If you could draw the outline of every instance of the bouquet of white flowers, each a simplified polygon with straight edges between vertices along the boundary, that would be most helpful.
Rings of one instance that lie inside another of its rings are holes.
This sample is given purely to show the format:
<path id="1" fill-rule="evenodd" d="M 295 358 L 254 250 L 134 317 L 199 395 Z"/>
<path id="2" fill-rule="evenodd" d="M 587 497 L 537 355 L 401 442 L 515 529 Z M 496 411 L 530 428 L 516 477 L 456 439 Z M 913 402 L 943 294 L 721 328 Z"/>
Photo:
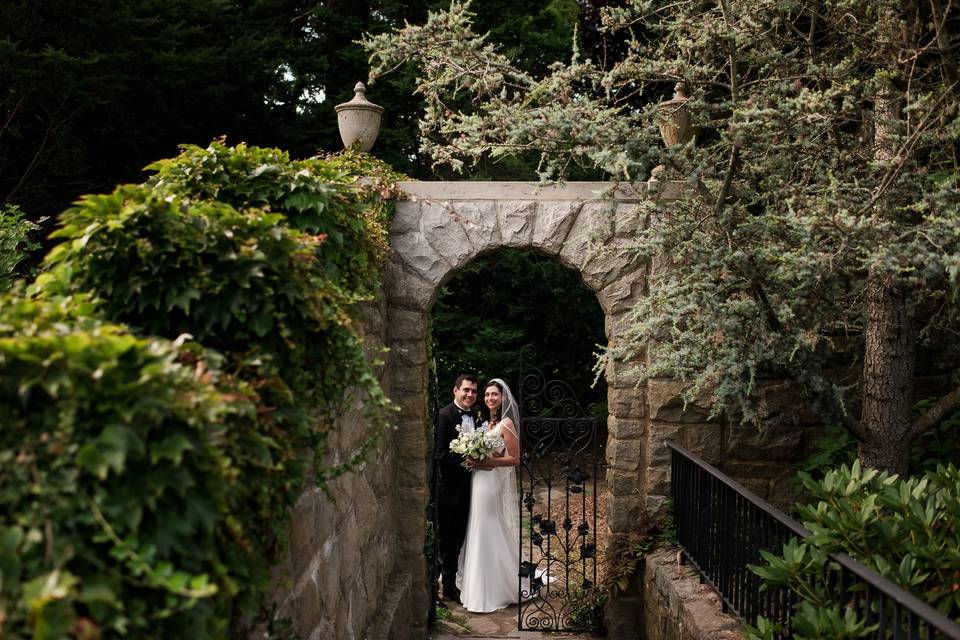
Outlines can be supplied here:
<path id="1" fill-rule="evenodd" d="M 477 429 L 471 432 L 464 432 L 460 427 L 456 427 L 460 435 L 450 443 L 450 450 L 461 455 L 465 458 L 462 466 L 466 467 L 468 458 L 482 461 L 494 451 L 504 446 L 503 438 L 484 429 Z"/>

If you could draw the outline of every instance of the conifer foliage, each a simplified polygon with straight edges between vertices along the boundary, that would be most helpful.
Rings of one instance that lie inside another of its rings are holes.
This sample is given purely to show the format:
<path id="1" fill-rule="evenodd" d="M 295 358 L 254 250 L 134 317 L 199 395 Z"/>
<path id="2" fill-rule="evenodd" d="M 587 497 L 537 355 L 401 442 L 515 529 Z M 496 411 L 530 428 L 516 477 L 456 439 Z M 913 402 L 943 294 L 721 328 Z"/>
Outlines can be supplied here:
<path id="1" fill-rule="evenodd" d="M 460 167 L 466 163 L 528 150 L 540 151 L 543 178 L 561 178 L 577 163 L 601 169 L 614 179 L 645 180 L 659 164 L 658 179 L 683 182 L 685 198 L 644 204 L 654 223 L 637 237 L 636 251 L 655 258 L 648 296 L 636 306 L 628 341 L 619 347 L 625 355 L 646 354 L 640 377 L 670 375 L 689 382 L 688 397 L 709 393 L 714 412 L 762 425 L 768 416 L 756 393 L 764 377 L 795 379 L 820 411 L 855 434 L 864 464 L 904 472 L 909 458 L 908 442 L 940 421 L 960 399 L 959 387 L 914 419 L 911 399 L 917 357 L 958 384 L 955 343 L 960 282 L 960 77 L 957 64 L 960 18 L 956 7 L 940 0 L 859 2 L 844 0 L 632 0 L 622 7 L 603 10 L 605 31 L 623 37 L 628 53 L 611 66 L 577 55 L 540 76 L 521 70 L 471 26 L 469 5 L 456 2 L 421 25 L 366 39 L 374 78 L 408 61 L 420 67 L 418 90 L 428 105 L 421 120 L 422 145 L 435 162 Z M 686 85 L 696 134 L 693 142 L 664 149 L 657 128 L 665 121 L 657 106 L 680 81 Z M 471 96 L 471 109 L 451 109 L 454 96 Z"/>

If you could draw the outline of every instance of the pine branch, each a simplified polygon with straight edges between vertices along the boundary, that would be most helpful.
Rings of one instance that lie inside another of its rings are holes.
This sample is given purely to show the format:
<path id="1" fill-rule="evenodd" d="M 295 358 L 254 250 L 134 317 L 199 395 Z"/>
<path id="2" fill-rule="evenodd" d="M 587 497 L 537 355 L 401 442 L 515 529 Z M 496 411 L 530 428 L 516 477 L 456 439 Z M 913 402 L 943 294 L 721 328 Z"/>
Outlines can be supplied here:
<path id="1" fill-rule="evenodd" d="M 912 437 L 915 437 L 929 430 L 937 425 L 947 414 L 960 405 L 960 386 L 958 386 L 936 403 L 915 421 L 911 431 Z"/>

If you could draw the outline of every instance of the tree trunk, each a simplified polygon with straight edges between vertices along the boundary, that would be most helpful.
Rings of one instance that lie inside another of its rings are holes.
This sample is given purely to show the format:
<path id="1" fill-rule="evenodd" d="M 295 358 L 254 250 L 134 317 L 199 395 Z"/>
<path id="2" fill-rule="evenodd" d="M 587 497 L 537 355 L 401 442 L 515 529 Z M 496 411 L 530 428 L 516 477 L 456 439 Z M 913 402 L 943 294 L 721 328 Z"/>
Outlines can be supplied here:
<path id="1" fill-rule="evenodd" d="M 863 465 L 901 474 L 908 470 L 912 423 L 912 393 L 915 358 L 915 307 L 907 291 L 886 282 L 875 287 L 868 295 L 866 305 L 865 350 L 863 373 L 863 398 L 861 424 L 867 436 L 859 444 L 859 457 Z"/>

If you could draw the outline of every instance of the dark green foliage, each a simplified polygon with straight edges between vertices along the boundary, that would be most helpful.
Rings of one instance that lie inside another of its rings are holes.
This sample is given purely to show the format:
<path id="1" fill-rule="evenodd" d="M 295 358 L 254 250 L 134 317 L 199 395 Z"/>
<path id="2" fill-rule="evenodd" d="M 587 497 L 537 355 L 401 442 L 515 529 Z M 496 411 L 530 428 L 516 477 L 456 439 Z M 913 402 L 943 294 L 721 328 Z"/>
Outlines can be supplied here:
<path id="1" fill-rule="evenodd" d="M 36 302 L 8 296 L 0 299 L 0 506 L 0 632 L 4 638 L 84 638 L 125 636 L 143 638 L 224 637 L 231 596 L 256 589 L 243 562 L 258 566 L 230 513 L 243 509 L 248 488 L 225 440 L 241 445 L 243 434 L 253 434 L 257 416 L 252 398 L 214 369 L 180 363 L 187 353 L 164 339 L 138 338 L 122 327 L 90 319 L 91 304 Z"/>
<path id="2" fill-rule="evenodd" d="M 377 278 L 379 265 L 387 255 L 386 225 L 393 210 L 391 185 L 401 176 L 377 161 L 352 152 L 321 159 L 291 160 L 288 153 L 275 149 L 264 149 L 242 145 L 231 147 L 215 140 L 206 149 L 186 144 L 177 158 L 156 162 L 146 167 L 158 173 L 147 182 L 156 192 L 181 195 L 193 201 L 214 200 L 241 209 L 252 207 L 268 207 L 271 211 L 284 214 L 287 224 L 293 228 L 316 237 L 318 257 L 324 265 L 325 275 L 341 290 L 369 294 Z M 359 175 L 372 179 L 365 184 L 357 183 Z"/>
<path id="3" fill-rule="evenodd" d="M 437 360 L 439 389 L 443 398 L 452 388 L 456 376 L 465 372 L 478 373 L 482 382 L 494 377 L 502 377 L 512 384 L 518 383 L 520 348 L 532 344 L 537 351 L 533 363 L 549 379 L 559 378 L 569 382 L 577 396 L 587 403 L 605 400 L 605 387 L 593 389 L 592 367 L 599 345 L 605 343 L 602 311 L 595 297 L 583 284 L 578 274 L 562 266 L 554 259 L 519 250 L 504 250 L 477 259 L 465 267 L 441 290 L 432 315 L 433 353 Z"/>
<path id="4" fill-rule="evenodd" d="M 910 474 L 917 476 L 936 471 L 937 467 L 960 459 L 960 413 L 954 413 L 926 432 L 917 437 L 910 447 Z M 816 478 L 821 478 L 827 472 L 844 464 L 851 465 L 857 457 L 857 441 L 845 428 L 833 426 L 827 429 L 821 437 L 817 439 L 815 452 L 804 461 L 802 470 Z M 915 411 L 920 414 L 941 399 L 934 396 L 916 404 Z"/>
<path id="5" fill-rule="evenodd" d="M 24 277 L 29 275 L 25 270 L 25 264 L 31 253 L 40 246 L 30 238 L 30 234 L 37 230 L 37 226 L 24 218 L 23 212 L 16 205 L 0 205 L 0 293 L 8 291 L 18 277 Z"/>
<path id="6" fill-rule="evenodd" d="M 160 173 L 150 186 L 122 185 L 111 194 L 86 196 L 61 216 L 60 243 L 46 258 L 44 271 L 30 289 L 36 301 L 17 300 L 4 307 L 0 327 L 9 354 L 0 353 L 0 422 L 26 426 L 3 432 L 0 472 L 50 439 L 64 444 L 35 466 L 65 477 L 38 478 L 16 467 L 35 486 L 29 500 L 23 486 L 11 485 L 9 518 L 0 525 L 22 527 L 25 536 L 9 532 L 0 570 L 20 576 L 13 583 L 1 575 L 2 610 L 17 637 L 63 637 L 44 630 L 48 622 L 27 613 L 20 586 L 52 573 L 65 589 L 48 611 L 49 625 L 88 625 L 91 636 L 241 638 L 270 617 L 266 597 L 270 567 L 283 553 L 290 508 L 309 478 L 319 485 L 361 463 L 387 425 L 388 406 L 351 315 L 351 304 L 370 297 L 384 256 L 392 174 L 376 161 L 351 155 L 293 163 L 279 150 L 214 145 L 207 149 L 187 148 L 179 158 L 156 164 Z M 351 437 L 357 445 L 336 468 L 322 466 L 325 439 L 342 409 L 360 398 L 367 412 L 366 431 Z M 103 606 L 83 599 L 87 581 L 110 600 Z M 31 563 L 11 565 L 23 545 L 31 545 Z M 351 171 L 383 175 L 364 187 Z M 77 557 L 52 555 L 62 538 Z M 48 517 L 49 511 L 61 508 L 76 516 Z M 60 342 L 34 344 L 49 333 Z M 82 469 L 82 488 L 71 486 Z"/>
<path id="7" fill-rule="evenodd" d="M 6 0 L 0 6 L 0 202 L 18 203 L 32 220 L 61 211 L 82 193 L 106 191 L 118 183 L 142 180 L 142 168 L 155 158 L 171 156 L 182 143 L 204 144 L 214 136 L 288 149 L 296 159 L 342 148 L 333 105 L 351 99 L 355 83 L 368 75 L 366 55 L 356 41 L 365 33 L 379 33 L 426 18 L 427 7 L 440 8 L 442 0 L 246 0 L 140 0 L 133 2 L 70 3 L 65 0 Z M 539 70 L 555 58 L 568 58 L 578 6 L 573 0 L 554 0 L 544 4 L 493 2 L 478 6 L 479 18 L 494 29 L 499 42 Z M 378 83 L 368 97 L 387 109 L 374 153 L 406 173 L 426 178 L 431 173 L 422 161 L 417 144 L 419 101 L 412 98 L 415 74 L 405 71 Z M 490 166 L 487 176 L 530 170 L 530 166 Z"/>
<path id="8" fill-rule="evenodd" d="M 952 619 L 960 621 L 960 471 L 955 465 L 942 466 L 920 478 L 902 478 L 872 469 L 863 469 L 857 460 L 851 467 L 844 465 L 817 480 L 801 472 L 801 478 L 811 501 L 798 507 L 800 519 L 813 534 L 801 543 L 794 539 L 784 546 L 782 555 L 761 552 L 767 565 L 750 568 L 770 586 L 785 587 L 800 596 L 793 622 L 797 638 L 857 638 L 867 626 L 856 622 L 834 605 L 827 582 L 833 564 L 827 555 L 833 553 L 846 553 L 904 589 L 916 595 Z M 770 637 L 773 627 L 765 620 L 753 632 L 753 638 Z"/>
<path id="9" fill-rule="evenodd" d="M 282 65 L 307 54 L 298 37 L 303 24 L 293 18 L 307 10 L 308 3 L 292 0 L 254 0 L 237 4 L 223 0 L 154 0 L 78 4 L 64 1 L 11 0 L 0 5 L 0 99 L 4 135 L 0 141 L 0 198 L 21 204 L 31 217 L 58 211 L 80 194 L 139 178 L 141 168 L 154 158 L 170 155 L 181 142 L 202 142 L 221 134 L 253 142 L 284 143 L 304 154 L 325 141 L 309 138 L 308 119 L 298 116 L 303 83 L 285 80 Z"/>

